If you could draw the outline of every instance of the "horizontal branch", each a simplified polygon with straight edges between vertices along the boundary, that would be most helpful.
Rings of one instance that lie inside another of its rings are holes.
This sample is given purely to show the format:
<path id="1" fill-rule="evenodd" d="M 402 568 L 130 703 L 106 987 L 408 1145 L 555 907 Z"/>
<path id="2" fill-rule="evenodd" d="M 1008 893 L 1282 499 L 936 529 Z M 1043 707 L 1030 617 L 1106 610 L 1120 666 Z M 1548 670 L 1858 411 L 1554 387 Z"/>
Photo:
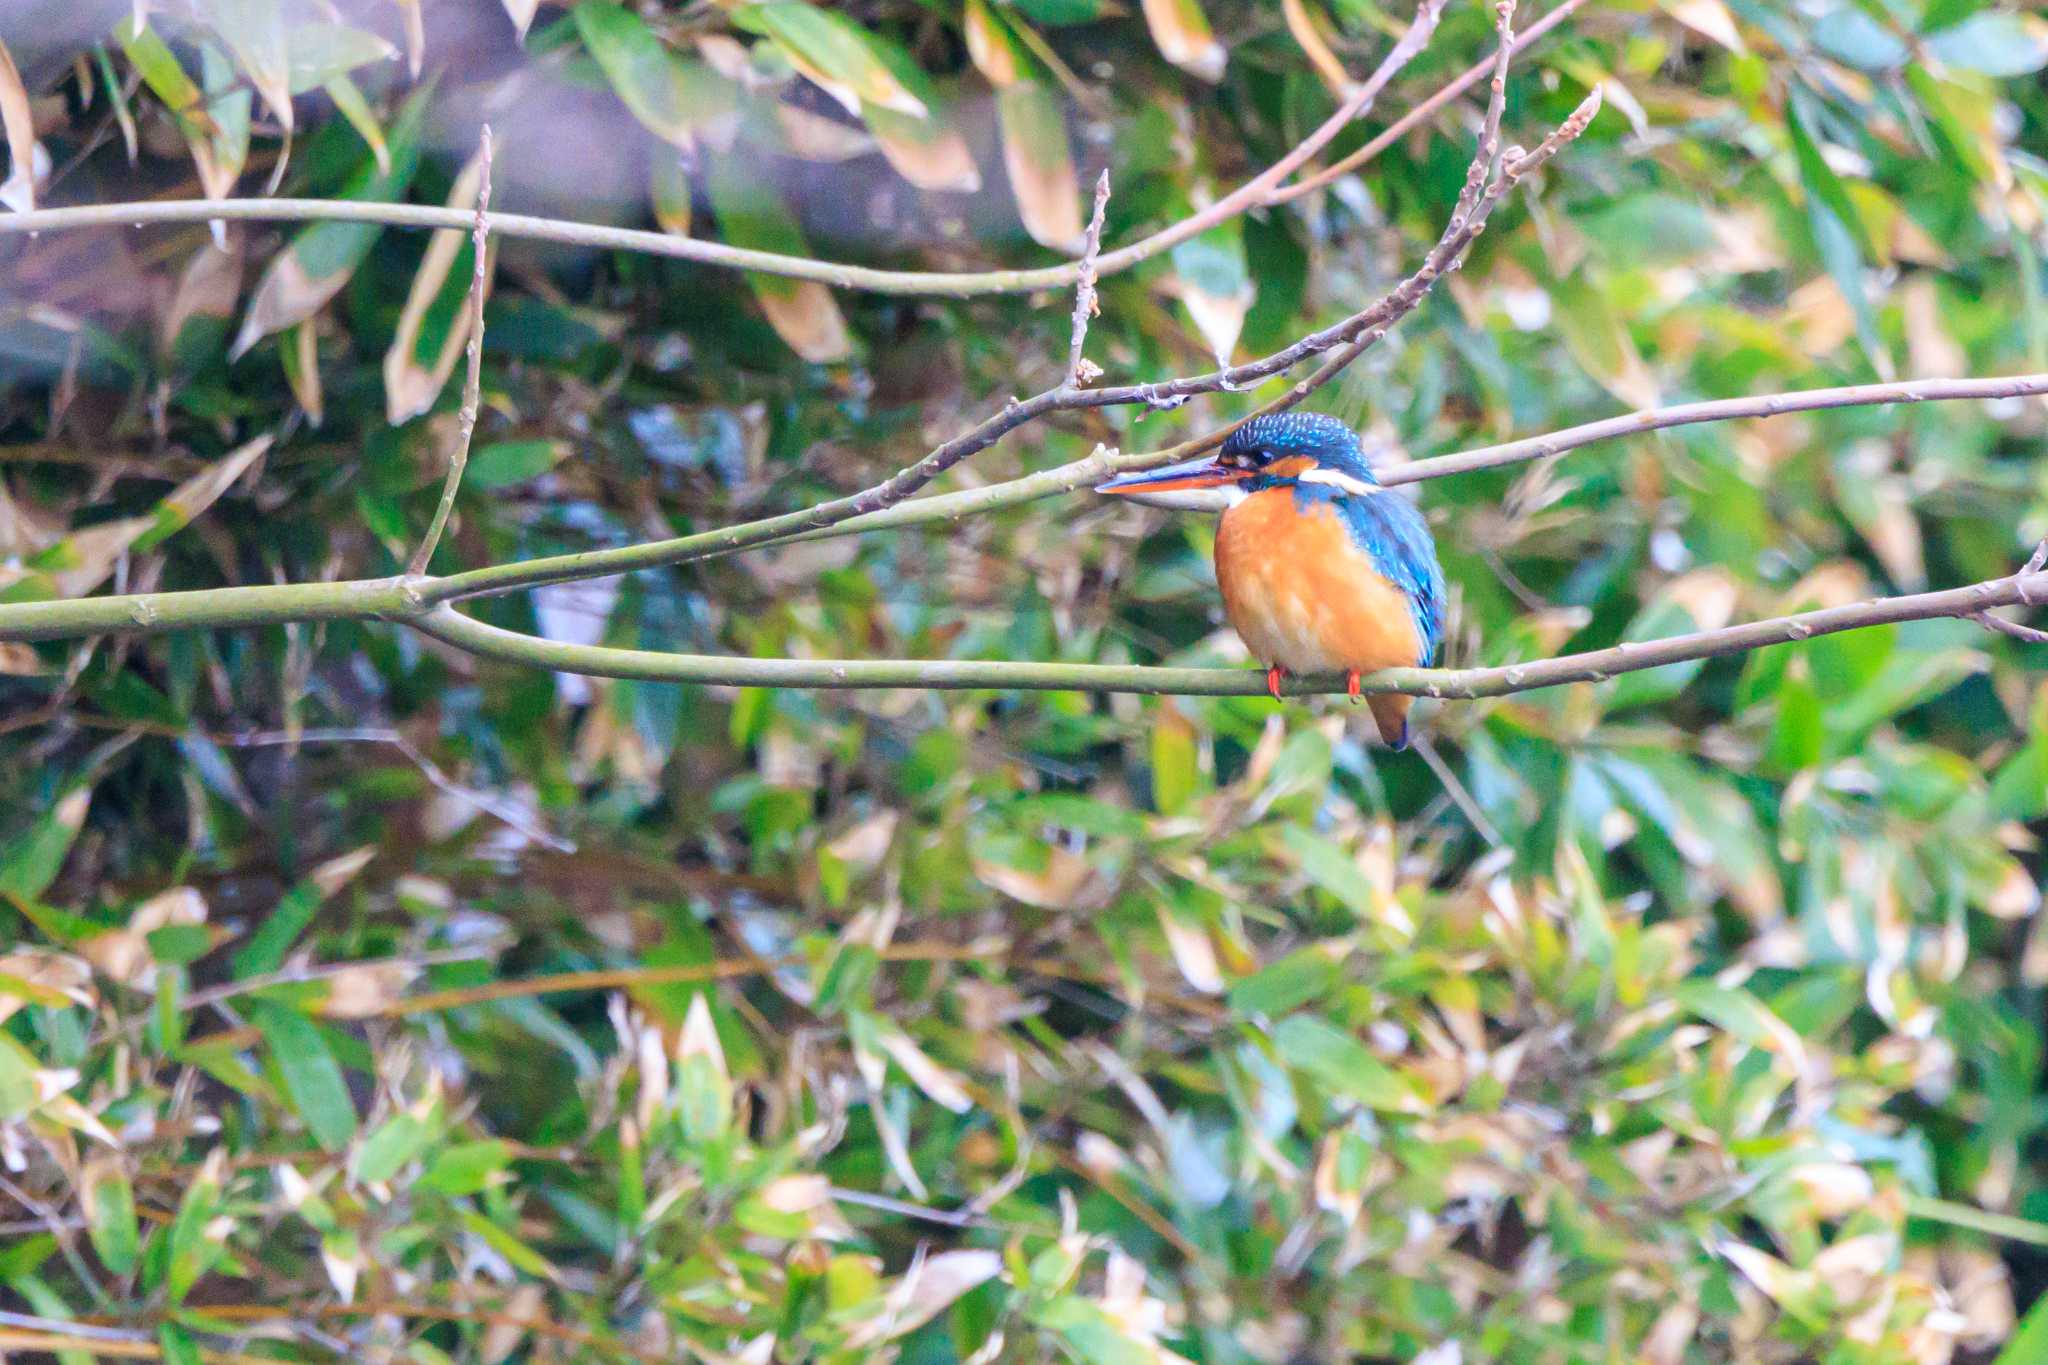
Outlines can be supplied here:
<path id="1" fill-rule="evenodd" d="M 29 641 L 336 620 L 408 620 L 441 603 L 529 586 L 679 564 L 752 547 L 964 520 L 1091 487 L 1115 475 L 1156 466 L 1181 450 L 1124 453 L 1101 447 L 1083 459 L 996 485 L 906 501 L 821 527 L 809 512 L 798 512 L 646 545 L 536 559 L 437 578 L 355 580 L 316 584 L 230 587 L 0 604 L 0 641 Z M 1700 402 L 1634 412 L 1522 440 L 1419 460 L 1380 471 L 1383 483 L 1397 485 L 1553 456 L 1596 442 L 1689 424 L 1894 403 L 2048 395 L 2048 373 L 1993 378 L 1902 381 Z"/>
<path id="2" fill-rule="evenodd" d="M 641 681 L 821 689 L 1045 690 L 1207 696 L 1258 696 L 1268 690 L 1264 672 L 1237 668 L 1187 668 L 999 661 L 763 659 L 681 654 L 570 644 L 502 630 L 441 606 L 410 623 L 426 634 L 476 656 L 547 670 Z M 1600 682 L 1625 673 L 1732 654 L 1876 625 L 1940 618 L 1969 619 L 1996 607 L 2048 604 L 2048 573 L 2033 560 L 2020 574 L 1967 587 L 1882 599 L 1528 663 L 1465 669 L 1391 669 L 1367 675 L 1359 685 L 1365 693 L 1400 693 L 1446 699 L 1478 699 L 1579 682 Z M 1282 689 L 1293 696 L 1343 693 L 1347 684 L 1342 674 L 1289 678 Z"/>
<path id="3" fill-rule="evenodd" d="M 1516 441 L 1420 460 L 1381 471 L 1381 482 L 1392 485 L 1463 473 L 1552 456 L 1602 441 L 1690 424 L 1780 416 L 1800 412 L 1866 406 L 1960 400 L 1981 400 L 2048 395 L 2048 372 L 2013 376 L 1952 379 L 1921 379 L 1705 401 L 1642 410 Z"/>

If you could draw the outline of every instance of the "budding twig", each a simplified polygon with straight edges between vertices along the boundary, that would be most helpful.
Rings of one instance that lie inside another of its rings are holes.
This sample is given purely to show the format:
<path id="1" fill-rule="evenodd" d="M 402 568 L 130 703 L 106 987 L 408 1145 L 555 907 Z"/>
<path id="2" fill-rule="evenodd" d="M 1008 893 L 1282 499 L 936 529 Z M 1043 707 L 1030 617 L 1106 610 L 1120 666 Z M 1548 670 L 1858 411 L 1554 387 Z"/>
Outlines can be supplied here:
<path id="1" fill-rule="evenodd" d="M 481 361 L 484 326 L 484 305 L 488 232 L 488 209 L 491 190 L 492 143 L 490 125 L 484 124 L 481 131 L 479 155 L 481 175 L 472 231 L 474 264 L 468 299 L 469 325 L 466 380 L 459 415 L 459 429 L 440 499 L 423 539 L 408 564 L 408 576 L 419 577 L 425 573 L 452 512 L 465 467 L 480 408 Z"/>

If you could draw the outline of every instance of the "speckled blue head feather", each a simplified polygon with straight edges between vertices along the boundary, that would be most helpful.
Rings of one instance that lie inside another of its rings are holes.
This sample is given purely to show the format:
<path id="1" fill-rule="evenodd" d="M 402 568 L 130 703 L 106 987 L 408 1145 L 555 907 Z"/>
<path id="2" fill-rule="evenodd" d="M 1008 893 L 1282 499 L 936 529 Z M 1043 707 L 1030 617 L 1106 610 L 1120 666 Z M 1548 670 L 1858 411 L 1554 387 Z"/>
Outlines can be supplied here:
<path id="1" fill-rule="evenodd" d="M 1270 459 L 1298 456 L 1309 456 L 1324 466 L 1377 485 L 1377 477 L 1365 458 L 1358 435 L 1343 421 L 1325 414 L 1291 411 L 1255 417 L 1231 434 L 1222 447 L 1223 456 L 1262 455 Z"/>

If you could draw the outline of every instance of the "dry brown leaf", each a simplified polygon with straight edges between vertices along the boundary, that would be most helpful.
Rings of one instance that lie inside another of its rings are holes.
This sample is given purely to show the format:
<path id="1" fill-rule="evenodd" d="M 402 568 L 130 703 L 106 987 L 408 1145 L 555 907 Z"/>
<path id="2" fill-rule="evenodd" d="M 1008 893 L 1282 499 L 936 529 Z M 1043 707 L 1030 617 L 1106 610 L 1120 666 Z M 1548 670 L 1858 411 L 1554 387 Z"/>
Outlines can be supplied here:
<path id="1" fill-rule="evenodd" d="M 768 321 L 785 343 L 806 361 L 821 364 L 840 362 L 852 356 L 852 340 L 843 316 L 828 287 L 818 282 L 777 280 L 756 290 L 757 298 Z"/>
<path id="2" fill-rule="evenodd" d="M 31 947 L 18 949 L 0 958 L 0 977 L 10 980 L 0 980 L 0 1023 L 30 1002 L 59 1007 L 71 1004 L 92 1007 L 97 997 L 90 989 L 91 969 L 86 961 L 76 956 L 48 949 Z"/>
<path id="3" fill-rule="evenodd" d="M 1159 924 L 1177 967 L 1183 977 L 1193 989 L 1208 994 L 1221 994 L 1224 984 L 1213 943 L 1208 933 L 1198 927 L 1183 922 L 1162 905 L 1157 910 Z"/>
<path id="4" fill-rule="evenodd" d="M 539 1284 L 528 1282 L 520 1285 L 508 1296 L 499 1313 L 495 1314 L 478 1347 L 478 1358 L 482 1365 L 499 1365 L 509 1357 L 526 1335 L 527 1329 L 521 1324 L 544 1319 L 544 1290 Z"/>
<path id="5" fill-rule="evenodd" d="M 930 1099 L 955 1113 L 963 1113 L 974 1106 L 961 1075 L 932 1060 L 904 1033 L 892 1029 L 880 1034 L 880 1044 L 890 1057 Z"/>
<path id="6" fill-rule="evenodd" d="M 1227 62 L 1227 52 L 1216 39 L 1198 0 L 1143 0 L 1143 11 L 1155 45 L 1168 61 L 1209 82 L 1220 81 Z"/>
<path id="7" fill-rule="evenodd" d="M 4 128 L 5 138 L 10 155 L 10 172 L 6 181 L 0 184 L 0 203 L 17 212 L 34 210 L 39 157 L 48 162 L 35 135 L 32 108 L 25 86 L 13 59 L 4 42 L 0 42 L 0 128 Z"/>
<path id="8" fill-rule="evenodd" d="M 250 302 L 239 332 L 230 350 L 230 359 L 237 359 L 264 337 L 307 319 L 332 299 L 347 284 L 352 272 L 340 269 L 318 280 L 309 275 L 297 255 L 287 249 L 274 258 Z"/>
<path id="9" fill-rule="evenodd" d="M 39 675 L 44 672 L 40 657 L 33 646 L 18 642 L 0 642 L 0 675 L 25 677 Z"/>
<path id="10" fill-rule="evenodd" d="M 1054 909 L 1073 907 L 1090 876 L 1090 867 L 1086 859 L 1055 845 L 1047 849 L 1045 866 L 1036 872 L 978 859 L 972 864 L 976 877 L 990 888 L 1023 903 Z"/>
<path id="11" fill-rule="evenodd" d="M 882 153 L 904 180 L 921 189 L 970 194 L 981 189 L 981 174 L 957 121 L 940 116 L 922 120 L 880 109 L 867 110 L 868 127 Z"/>
<path id="12" fill-rule="evenodd" d="M 1003 1259 L 996 1250 L 949 1250 L 916 1262 L 889 1290 L 877 1315 L 855 1326 L 847 1335 L 844 1345 L 855 1350 L 905 1335 L 924 1324 L 964 1294 L 1001 1273 Z"/>
<path id="13" fill-rule="evenodd" d="M 406 988 L 420 975 L 420 968 L 409 962 L 393 961 L 348 966 L 325 978 L 326 992 L 318 1007 L 321 1014 L 330 1018 L 359 1019 L 379 1016 L 398 1001 Z"/>
<path id="14" fill-rule="evenodd" d="M 148 943 L 148 935 L 167 926 L 203 924 L 207 917 L 207 904 L 194 887 L 175 887 L 150 898 L 135 908 L 124 926 L 88 937 L 77 945 L 79 951 L 99 972 L 128 987 L 147 992 L 154 990 L 157 968 Z"/>
<path id="15" fill-rule="evenodd" d="M 182 269 L 160 322 L 158 338 L 159 354 L 168 355 L 186 325 L 196 317 L 231 318 L 240 292 L 245 234 L 232 228 L 227 230 L 225 248 L 209 240 L 193 253 Z"/>

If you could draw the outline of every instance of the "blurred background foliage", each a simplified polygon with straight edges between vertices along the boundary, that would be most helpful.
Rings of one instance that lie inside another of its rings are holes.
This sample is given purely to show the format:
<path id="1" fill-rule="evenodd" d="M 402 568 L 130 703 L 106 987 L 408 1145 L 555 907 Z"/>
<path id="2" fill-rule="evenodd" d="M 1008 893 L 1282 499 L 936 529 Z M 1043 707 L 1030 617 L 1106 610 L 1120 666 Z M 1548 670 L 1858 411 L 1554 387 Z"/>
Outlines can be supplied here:
<path id="1" fill-rule="evenodd" d="M 399 630 L 350 624 L 0 649 L 0 1307 L 0 1345 L 194 1358 L 1219 1361 L 2033 1361 L 2048 1358 L 2048 1145 L 2043 1143 L 2041 851 L 2048 796 L 2048 687 L 2025 646 L 1950 620 L 1868 630 L 1733 659 L 1419 712 L 1425 745 L 1390 756 L 1346 705 L 1036 694 L 808 693 L 601 683 L 487 666 Z M 1412 17 L 1366 0 L 899 0 L 614 6 L 603 0 L 11 0 L 0 12 L 13 205 L 237 194 L 471 203 L 479 122 L 495 128 L 494 206 L 877 265 L 963 270 L 1056 262 L 1079 237 L 1086 185 L 1108 169 L 1110 246 L 1183 218 L 1293 147 Z M 1399 461 L 1659 403 L 1883 378 L 2048 369 L 2048 24 L 1981 0 L 1592 0 L 1517 63 L 1508 136 L 1532 142 L 1598 84 L 1608 107 L 1400 332 L 1317 397 Z M 418 540 L 453 438 L 467 240 L 371 227 L 232 224 L 0 238 L 0 600 L 391 574 Z M 498 241 L 480 429 L 441 569 L 710 528 L 864 487 L 1063 367 L 1067 297 L 880 298 L 667 260 Z M 2018 399 L 1696 427 L 1421 487 L 1453 587 L 1447 663 L 1500 663 L 2009 572 L 2048 529 L 2047 407 Z M 1248 663 L 1217 611 L 1206 521 L 1072 497 L 957 525 L 814 543 L 476 604 L 492 620 L 556 638 L 738 654 Z M 1248 215 L 1105 281 L 1089 353 L 1114 380 L 1162 378 L 1275 347 L 1362 305 L 1415 263 L 1457 195 L 1478 114 L 1464 101 L 1320 191 Z M 977 457 L 949 487 L 1172 440 L 1249 407 L 1255 394 L 1056 417 Z M 1491 7 L 1454 0 L 1433 45 L 1322 163 L 1358 145 L 1489 49 Z"/>

